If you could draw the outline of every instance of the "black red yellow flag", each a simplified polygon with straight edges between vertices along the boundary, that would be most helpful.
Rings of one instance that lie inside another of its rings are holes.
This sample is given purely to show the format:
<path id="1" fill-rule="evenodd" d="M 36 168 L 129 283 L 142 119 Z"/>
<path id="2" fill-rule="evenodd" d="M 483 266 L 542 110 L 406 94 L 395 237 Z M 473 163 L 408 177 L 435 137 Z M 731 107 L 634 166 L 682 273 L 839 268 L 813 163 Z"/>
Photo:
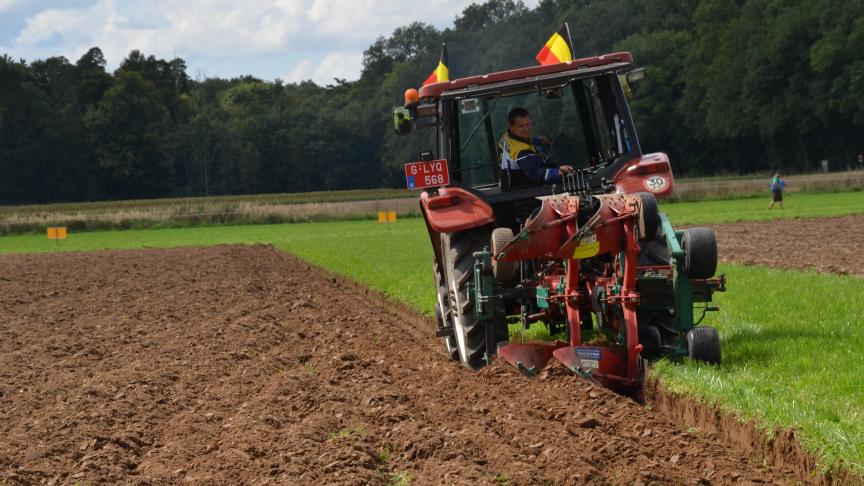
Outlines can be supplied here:
<path id="1" fill-rule="evenodd" d="M 447 52 L 446 45 L 443 45 L 438 64 L 436 68 L 426 79 L 422 84 L 424 86 L 430 84 L 441 82 L 449 81 L 448 57 Z"/>
<path id="2" fill-rule="evenodd" d="M 536 58 L 541 65 L 554 64 L 573 60 L 573 51 L 572 44 L 569 33 L 569 28 L 566 23 L 557 32 L 552 35 L 538 54 Z"/>

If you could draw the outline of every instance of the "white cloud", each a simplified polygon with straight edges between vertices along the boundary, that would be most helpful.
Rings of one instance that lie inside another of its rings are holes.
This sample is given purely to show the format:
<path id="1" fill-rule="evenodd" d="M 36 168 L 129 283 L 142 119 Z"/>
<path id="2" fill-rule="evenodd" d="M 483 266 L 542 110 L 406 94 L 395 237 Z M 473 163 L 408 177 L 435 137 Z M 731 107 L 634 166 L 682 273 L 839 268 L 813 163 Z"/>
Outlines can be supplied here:
<path id="1" fill-rule="evenodd" d="M 57 35 L 61 36 L 78 33 L 98 26 L 106 21 L 110 5 L 106 2 L 100 2 L 92 7 L 84 10 L 68 9 L 64 10 L 58 9 L 51 9 L 45 10 L 28 19 L 24 30 L 20 32 L 15 40 L 16 44 L 33 46 L 48 40 Z"/>
<path id="2" fill-rule="evenodd" d="M 93 6 L 83 9 L 52 9 L 43 11 L 28 19 L 26 26 L 14 41 L 18 47 L 35 47 L 55 37 L 78 44 L 74 50 L 82 52 L 94 45 L 102 47 L 106 57 L 116 62 L 133 49 L 168 57 L 178 52 L 225 57 L 244 54 L 259 54 L 279 52 L 300 32 L 298 18 L 290 13 L 299 11 L 300 1 L 275 0 L 268 3 L 252 2 L 246 6 L 224 1 L 222 6 L 214 2 L 198 0 L 186 1 L 166 0 L 150 2 L 146 11 L 129 12 L 134 16 L 119 11 L 113 0 L 101 0 Z"/>
<path id="3" fill-rule="evenodd" d="M 345 36 L 351 38 L 373 39 L 380 35 L 390 34 L 395 28 L 416 21 L 420 21 L 438 26 L 451 22 L 462 9 L 472 2 L 464 0 L 433 0 L 424 2 L 419 9 L 417 3 L 398 0 L 314 0 L 306 10 L 306 17 L 317 25 L 317 31 L 323 34 Z"/>
<path id="4" fill-rule="evenodd" d="M 0 11 L 2 11 L 20 2 L 20 0 L 0 0 Z"/>
<path id="5" fill-rule="evenodd" d="M 301 61 L 287 74 L 281 78 L 288 83 L 310 80 L 320 85 L 334 84 L 334 78 L 353 79 L 358 76 L 362 66 L 362 53 L 335 52 L 327 55 L 317 64 L 308 59 Z"/>
<path id="6" fill-rule="evenodd" d="M 362 52 L 380 35 L 389 35 L 396 28 L 417 20 L 440 27 L 450 25 L 457 14 L 474 0 L 427 0 L 419 9 L 416 3 L 399 0 L 259 0 L 241 3 L 234 0 L 152 0 L 148 2 L 126 2 L 122 0 L 97 0 L 88 7 L 43 10 L 26 19 L 26 25 L 9 46 L 0 46 L 0 51 L 31 59 L 63 54 L 72 61 L 94 46 L 102 48 L 111 70 L 133 49 L 165 58 L 177 56 L 190 60 L 199 58 L 235 60 L 248 67 L 252 58 L 260 57 L 259 64 L 263 66 L 277 56 L 307 59 L 296 66 L 285 76 L 286 80 L 312 79 L 329 83 L 334 76 L 355 79 L 359 76 Z M 21 0 L 0 0 L 0 9 L 6 7 Z M 319 52 L 329 52 L 318 64 L 307 60 L 317 58 Z M 268 66 L 264 70 L 270 72 L 277 67 Z M 262 76 L 258 72 L 247 73 Z"/>
<path id="7" fill-rule="evenodd" d="M 287 75 L 282 76 L 282 79 L 286 82 L 290 83 L 303 81 L 312 79 L 313 64 L 311 60 L 305 59 L 296 64 Z"/>
<path id="8" fill-rule="evenodd" d="M 298 0 L 272 0 L 267 2 L 259 1 L 240 4 L 232 1 L 215 2 L 204 0 L 183 1 L 163 0 L 164 10 L 171 13 L 165 16 L 165 23 L 159 30 L 159 39 L 153 39 L 154 50 L 181 47 L 196 54 L 215 56 L 229 56 L 246 53 L 269 54 L 283 52 L 302 31 L 304 25 L 297 13 L 301 12 L 302 2 Z"/>

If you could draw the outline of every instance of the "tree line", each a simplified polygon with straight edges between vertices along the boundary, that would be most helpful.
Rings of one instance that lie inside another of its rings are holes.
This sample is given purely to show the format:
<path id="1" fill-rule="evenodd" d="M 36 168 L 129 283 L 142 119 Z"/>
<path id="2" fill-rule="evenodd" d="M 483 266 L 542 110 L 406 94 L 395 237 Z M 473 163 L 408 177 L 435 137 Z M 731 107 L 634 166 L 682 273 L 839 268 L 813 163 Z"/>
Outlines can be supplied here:
<path id="1" fill-rule="evenodd" d="M 74 63 L 61 56 L 28 62 L 0 55 L 0 204 L 8 204 L 305 191 L 401 186 L 401 165 L 415 158 L 424 141 L 394 137 L 389 110 L 409 87 L 417 87 L 437 64 L 442 43 L 448 44 L 450 78 L 533 65 L 536 52 L 562 23 L 568 21 L 577 58 L 618 50 L 632 50 L 637 64 L 646 67 L 648 78 L 637 86 L 630 104 L 644 150 L 669 152 L 677 176 L 751 172 L 775 169 L 809 171 L 823 158 L 840 167 L 853 165 L 864 144 L 864 0 L 543 0 L 533 10 L 515 0 L 493 0 L 469 6 L 443 31 L 418 21 L 379 38 L 364 52 L 362 74 L 356 82 L 337 79 L 323 87 L 310 82 L 288 84 L 251 77 L 190 79 L 184 59 L 164 60 L 132 50 L 115 71 L 108 73 L 102 51 L 95 46 Z"/>

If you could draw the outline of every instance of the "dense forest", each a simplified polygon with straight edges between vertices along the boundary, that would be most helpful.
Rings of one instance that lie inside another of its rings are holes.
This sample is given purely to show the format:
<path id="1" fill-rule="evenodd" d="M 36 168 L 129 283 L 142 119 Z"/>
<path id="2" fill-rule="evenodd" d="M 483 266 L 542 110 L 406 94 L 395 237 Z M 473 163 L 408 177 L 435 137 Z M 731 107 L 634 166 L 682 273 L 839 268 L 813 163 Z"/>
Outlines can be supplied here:
<path id="1" fill-rule="evenodd" d="M 59 56 L 28 63 L 0 55 L 0 204 L 283 192 L 401 186 L 401 165 L 417 155 L 417 147 L 393 136 L 390 111 L 407 87 L 418 87 L 437 63 L 442 43 L 448 44 L 450 79 L 535 64 L 534 55 L 561 23 L 568 21 L 577 58 L 619 50 L 632 50 L 637 64 L 646 67 L 648 78 L 636 87 L 631 106 L 644 151 L 667 151 L 677 175 L 744 173 L 780 168 L 792 171 L 811 171 L 825 158 L 836 168 L 850 166 L 864 149 L 864 0 L 542 0 L 534 10 L 515 0 L 492 0 L 469 6 L 443 31 L 418 21 L 396 29 L 390 36 L 379 37 L 364 53 L 362 74 L 356 82 L 334 79 L 331 85 L 287 84 L 248 77 L 232 79 L 190 79 L 183 59 L 164 60 L 132 50 L 113 73 L 107 71 L 102 51 L 96 46 L 74 62 Z"/>

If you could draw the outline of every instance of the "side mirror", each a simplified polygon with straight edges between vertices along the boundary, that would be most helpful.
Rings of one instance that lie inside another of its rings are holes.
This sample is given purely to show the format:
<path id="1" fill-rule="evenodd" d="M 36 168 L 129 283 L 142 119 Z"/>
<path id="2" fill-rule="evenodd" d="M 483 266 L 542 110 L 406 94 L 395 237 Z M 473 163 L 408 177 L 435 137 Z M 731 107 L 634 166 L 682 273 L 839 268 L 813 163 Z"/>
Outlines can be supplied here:
<path id="1" fill-rule="evenodd" d="M 646 71 L 644 67 L 640 67 L 632 70 L 627 73 L 626 77 L 628 84 L 634 84 L 640 82 L 646 78 Z"/>
<path id="2" fill-rule="evenodd" d="M 646 75 L 645 68 L 636 68 L 624 74 L 618 74 L 619 81 L 626 97 L 629 99 L 633 97 L 633 85 L 645 79 Z"/>
<path id="3" fill-rule="evenodd" d="M 401 136 L 410 133 L 412 127 L 410 110 L 404 106 L 395 106 L 393 109 L 393 118 L 395 134 Z"/>

